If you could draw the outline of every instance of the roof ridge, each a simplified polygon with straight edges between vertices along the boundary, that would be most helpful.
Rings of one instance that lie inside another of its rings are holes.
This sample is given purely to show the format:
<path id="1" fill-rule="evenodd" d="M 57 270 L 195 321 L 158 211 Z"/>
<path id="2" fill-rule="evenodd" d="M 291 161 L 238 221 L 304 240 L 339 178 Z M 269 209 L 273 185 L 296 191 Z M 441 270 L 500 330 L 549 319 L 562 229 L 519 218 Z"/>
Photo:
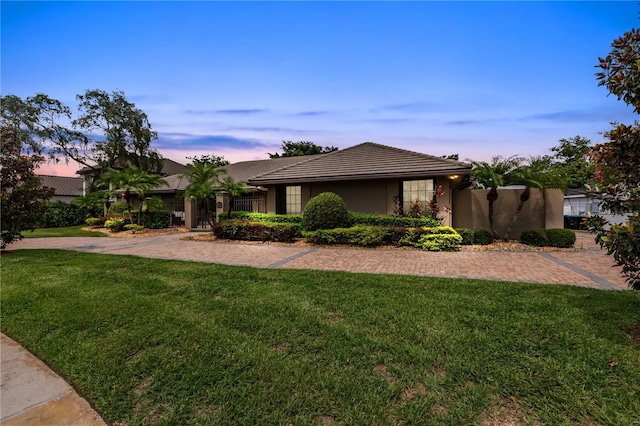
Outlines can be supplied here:
<path id="1" fill-rule="evenodd" d="M 45 174 L 36 174 L 36 176 L 45 177 L 63 178 L 78 179 L 83 179 L 82 177 L 68 176 L 64 176 Z"/>
<path id="2" fill-rule="evenodd" d="M 297 166 L 302 164 L 306 164 L 310 162 L 318 159 L 323 158 L 328 155 L 340 151 L 334 151 L 334 152 L 322 154 L 304 155 L 299 157 L 309 157 L 311 158 L 301 160 L 301 161 L 290 164 L 285 165 L 282 167 L 275 169 L 269 171 L 255 176 L 250 179 L 253 179 L 276 172 L 284 170 L 288 168 Z M 278 157 L 281 158 L 292 158 L 290 157 Z M 271 160 L 273 159 L 268 159 Z"/>
<path id="3" fill-rule="evenodd" d="M 468 165 L 470 164 L 462 161 L 445 158 L 415 151 L 412 151 L 407 149 L 390 146 L 377 143 L 373 142 L 365 142 L 350 148 L 353 148 L 358 146 L 367 144 L 388 150 L 392 150 L 421 156 L 437 160 L 456 164 L 461 165 Z"/>

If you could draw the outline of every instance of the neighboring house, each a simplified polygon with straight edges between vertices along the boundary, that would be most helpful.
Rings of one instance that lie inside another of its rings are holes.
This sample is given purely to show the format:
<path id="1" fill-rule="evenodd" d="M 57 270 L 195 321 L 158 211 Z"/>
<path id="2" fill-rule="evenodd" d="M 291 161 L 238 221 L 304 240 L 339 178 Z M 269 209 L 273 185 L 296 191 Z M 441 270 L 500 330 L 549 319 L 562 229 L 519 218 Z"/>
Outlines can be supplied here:
<path id="1" fill-rule="evenodd" d="M 38 175 L 42 181 L 42 186 L 52 188 L 56 191 L 49 201 L 57 201 L 70 202 L 83 195 L 83 178 L 47 175 Z"/>
<path id="2" fill-rule="evenodd" d="M 600 208 L 600 200 L 589 198 L 584 189 L 576 188 L 570 188 L 564 198 L 564 205 L 565 227 L 578 229 L 582 218 L 597 215 L 601 216 L 611 223 L 624 223 L 628 219 L 624 216 L 610 214 Z"/>

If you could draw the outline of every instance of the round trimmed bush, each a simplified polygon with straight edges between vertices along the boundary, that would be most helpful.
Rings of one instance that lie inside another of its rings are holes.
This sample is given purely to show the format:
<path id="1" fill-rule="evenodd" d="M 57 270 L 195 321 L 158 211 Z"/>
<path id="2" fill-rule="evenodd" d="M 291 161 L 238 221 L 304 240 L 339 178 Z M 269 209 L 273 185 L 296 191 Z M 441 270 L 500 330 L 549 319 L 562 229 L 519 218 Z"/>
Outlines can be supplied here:
<path id="1" fill-rule="evenodd" d="M 309 200 L 303 212 L 302 225 L 303 230 L 310 231 L 321 229 L 347 228 L 351 226 L 353 221 L 351 216 L 347 209 L 346 205 L 340 196 L 334 193 L 328 192 L 323 192 Z"/>
<path id="2" fill-rule="evenodd" d="M 454 230 L 462 237 L 461 245 L 472 245 L 474 241 L 474 235 L 472 231 L 468 229 L 464 228 L 459 228 Z"/>
<path id="3" fill-rule="evenodd" d="M 560 248 L 570 248 L 574 246 L 576 239 L 575 232 L 569 229 L 546 229 L 546 234 L 548 241 L 549 246 Z"/>
<path id="4" fill-rule="evenodd" d="M 522 232 L 520 238 L 520 242 L 524 244 L 532 246 L 541 247 L 548 246 L 549 244 L 548 236 L 545 230 L 526 230 Z"/>
<path id="5" fill-rule="evenodd" d="M 473 240 L 474 244 L 479 245 L 488 245 L 492 243 L 493 243 L 493 237 L 490 231 L 488 231 L 484 229 L 477 229 L 473 231 L 474 237 L 473 235 Z"/>
<path id="6" fill-rule="evenodd" d="M 107 212 L 108 215 L 116 215 L 123 214 L 127 209 L 127 203 L 123 201 L 118 201 L 120 202 L 115 202 L 110 205 Z"/>

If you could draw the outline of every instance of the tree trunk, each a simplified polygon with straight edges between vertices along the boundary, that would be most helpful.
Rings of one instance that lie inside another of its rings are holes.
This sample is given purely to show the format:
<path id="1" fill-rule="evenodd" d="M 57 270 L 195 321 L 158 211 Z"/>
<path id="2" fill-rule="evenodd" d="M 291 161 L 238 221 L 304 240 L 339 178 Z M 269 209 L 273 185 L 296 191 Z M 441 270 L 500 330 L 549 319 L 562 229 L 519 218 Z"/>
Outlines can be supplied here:
<path id="1" fill-rule="evenodd" d="M 494 203 L 498 197 L 497 189 L 492 187 L 486 197 L 489 203 L 489 216 L 490 228 L 494 239 L 498 237 L 494 228 Z"/>
<path id="2" fill-rule="evenodd" d="M 505 240 L 509 240 L 509 235 L 511 231 L 513 226 L 517 220 L 519 215 L 521 212 L 524 204 L 530 197 L 530 188 L 526 188 L 523 192 L 520 197 L 520 201 L 513 218 L 508 227 L 505 234 Z"/>

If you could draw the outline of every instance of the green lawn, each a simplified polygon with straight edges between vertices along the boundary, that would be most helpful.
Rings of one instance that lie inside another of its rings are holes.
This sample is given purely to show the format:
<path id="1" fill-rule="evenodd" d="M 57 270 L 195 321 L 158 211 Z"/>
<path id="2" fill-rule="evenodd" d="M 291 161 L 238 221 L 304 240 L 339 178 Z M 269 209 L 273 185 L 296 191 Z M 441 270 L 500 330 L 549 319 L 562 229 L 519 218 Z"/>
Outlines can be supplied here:
<path id="1" fill-rule="evenodd" d="M 608 292 L 576 287 L 387 275 L 263 269 L 58 251 L 19 250 L 2 255 L 2 330 L 46 361 L 96 407 L 108 423 L 134 425 L 169 424 L 307 425 L 311 424 L 388 425 L 401 424 L 470 425 L 477 424 L 640 425 L 640 346 L 631 330 L 640 321 L 640 293 L 627 291 Z"/>
<path id="2" fill-rule="evenodd" d="M 84 231 L 81 229 L 87 227 L 87 225 L 79 225 L 75 226 L 58 228 L 44 228 L 36 229 L 32 232 L 27 230 L 21 234 L 26 238 L 60 237 L 102 237 L 106 236 L 104 233 L 96 231 Z"/>

